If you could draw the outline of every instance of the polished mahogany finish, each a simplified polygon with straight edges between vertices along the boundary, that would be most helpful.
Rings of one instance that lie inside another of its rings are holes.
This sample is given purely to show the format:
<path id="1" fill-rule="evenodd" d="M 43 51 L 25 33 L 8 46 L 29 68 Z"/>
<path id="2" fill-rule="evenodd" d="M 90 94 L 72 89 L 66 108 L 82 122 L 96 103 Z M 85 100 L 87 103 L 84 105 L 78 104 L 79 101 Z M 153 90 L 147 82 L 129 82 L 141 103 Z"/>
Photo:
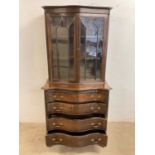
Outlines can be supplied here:
<path id="1" fill-rule="evenodd" d="M 107 145 L 107 127 L 108 107 L 109 93 L 110 87 L 105 80 L 106 60 L 107 54 L 108 34 L 110 7 L 101 7 L 79 6 L 44 6 L 45 17 L 47 52 L 48 68 L 48 80 L 44 86 L 46 118 L 46 128 L 47 132 L 46 137 L 46 142 L 47 146 L 52 146 L 58 144 L 73 147 L 80 147 L 97 144 L 103 147 Z"/>
<path id="2" fill-rule="evenodd" d="M 68 131 L 75 132 L 81 132 L 95 129 L 106 130 L 106 126 L 107 122 L 106 119 L 97 117 L 90 118 L 84 119 L 68 119 L 64 118 L 54 117 L 55 118 L 51 118 L 47 120 L 47 129 L 48 131 L 52 130 L 56 130 L 56 129 Z"/>
<path id="3" fill-rule="evenodd" d="M 97 114 L 101 114 L 106 115 L 107 111 L 107 105 L 106 103 L 96 102 L 81 104 L 70 103 L 60 102 L 51 102 L 53 103 L 48 103 L 47 106 L 47 113 L 50 114 L 57 114 L 55 113 L 70 115 L 80 115 Z"/>
<path id="4" fill-rule="evenodd" d="M 99 102 L 105 102 L 106 98 L 107 95 L 105 95 L 109 93 L 105 91 L 94 90 L 92 91 L 75 92 L 71 91 L 55 91 L 51 90 L 53 91 L 47 91 L 46 94 L 46 98 L 48 102 L 59 101 L 79 103 L 84 102 L 98 101 Z"/>
<path id="5" fill-rule="evenodd" d="M 107 135 L 106 135 L 102 133 L 94 133 L 77 136 L 73 136 L 68 134 L 58 133 L 52 133 L 54 134 L 50 134 L 46 135 L 46 142 L 47 146 L 58 145 L 56 144 L 63 145 L 73 147 L 81 147 L 89 145 L 98 145 L 102 146 L 102 147 L 107 145 Z"/>

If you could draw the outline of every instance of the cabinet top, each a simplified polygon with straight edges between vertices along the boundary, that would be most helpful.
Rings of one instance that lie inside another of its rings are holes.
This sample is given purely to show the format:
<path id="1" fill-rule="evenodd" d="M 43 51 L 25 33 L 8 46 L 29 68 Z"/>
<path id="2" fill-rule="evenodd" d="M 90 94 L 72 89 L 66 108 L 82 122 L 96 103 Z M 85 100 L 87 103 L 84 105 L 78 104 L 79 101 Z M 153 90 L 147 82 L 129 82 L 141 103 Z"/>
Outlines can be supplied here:
<path id="1" fill-rule="evenodd" d="M 46 9 L 50 9 L 61 8 L 83 8 L 96 9 L 105 9 L 110 10 L 113 8 L 111 7 L 107 7 L 109 6 L 104 7 L 96 6 L 87 6 L 73 5 L 66 5 L 62 6 L 43 6 L 42 8 Z"/>
<path id="2" fill-rule="evenodd" d="M 109 7 L 105 7 L 93 6 L 88 6 L 72 5 L 68 5 L 66 6 L 43 6 L 42 8 L 44 9 L 46 13 L 84 13 L 99 14 L 110 14 L 110 10 L 113 8 Z"/>

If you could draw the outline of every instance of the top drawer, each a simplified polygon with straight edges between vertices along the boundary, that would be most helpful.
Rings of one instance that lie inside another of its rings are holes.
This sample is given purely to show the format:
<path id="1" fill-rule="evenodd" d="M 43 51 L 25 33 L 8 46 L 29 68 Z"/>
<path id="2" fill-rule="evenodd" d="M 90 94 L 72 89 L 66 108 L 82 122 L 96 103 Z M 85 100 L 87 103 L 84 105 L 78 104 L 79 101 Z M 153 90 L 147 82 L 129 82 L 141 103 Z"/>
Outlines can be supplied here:
<path id="1" fill-rule="evenodd" d="M 77 103 L 82 102 L 90 102 L 94 101 L 105 102 L 108 95 L 108 92 L 104 91 L 97 91 L 91 92 L 87 91 L 81 92 L 63 91 L 65 92 L 58 91 L 60 92 L 54 91 L 46 91 L 45 93 L 46 101 L 49 102 L 58 101 L 69 102 L 73 102 L 71 103 L 76 102 L 74 103 L 79 102 Z"/>

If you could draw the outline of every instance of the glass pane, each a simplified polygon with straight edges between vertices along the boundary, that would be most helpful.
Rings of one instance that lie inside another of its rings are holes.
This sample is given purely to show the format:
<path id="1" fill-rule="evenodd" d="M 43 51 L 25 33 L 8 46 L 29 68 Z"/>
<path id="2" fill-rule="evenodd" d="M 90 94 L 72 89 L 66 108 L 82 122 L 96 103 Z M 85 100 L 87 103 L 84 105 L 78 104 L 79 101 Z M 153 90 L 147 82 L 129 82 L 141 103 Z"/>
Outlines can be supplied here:
<path id="1" fill-rule="evenodd" d="M 102 57 L 103 39 L 103 29 L 104 23 L 103 25 L 104 20 L 103 17 L 80 17 L 80 22 L 81 20 L 80 27 L 80 42 L 81 54 L 80 73 L 80 77 L 82 80 L 91 79 L 96 79 L 94 80 L 100 79 L 101 75 L 101 69 Z"/>
<path id="2" fill-rule="evenodd" d="M 74 17 L 66 16 L 54 16 L 52 17 L 51 18 L 51 33 L 52 39 L 51 37 L 53 56 L 53 64 L 54 72 L 53 79 L 58 81 L 61 80 L 66 80 L 73 81 L 74 79 L 74 38 Z"/>

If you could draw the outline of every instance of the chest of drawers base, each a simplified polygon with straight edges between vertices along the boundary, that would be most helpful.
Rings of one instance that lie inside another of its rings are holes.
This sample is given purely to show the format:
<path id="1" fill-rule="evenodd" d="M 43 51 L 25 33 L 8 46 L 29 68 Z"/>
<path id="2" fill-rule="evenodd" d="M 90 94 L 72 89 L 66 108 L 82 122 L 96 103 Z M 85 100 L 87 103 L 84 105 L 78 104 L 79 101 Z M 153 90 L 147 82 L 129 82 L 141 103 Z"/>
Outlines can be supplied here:
<path id="1" fill-rule="evenodd" d="M 73 147 L 83 147 L 89 145 L 98 145 L 104 148 L 107 144 L 107 123 L 108 109 L 109 89 L 102 89 L 80 90 L 69 90 L 61 89 L 49 88 L 44 90 L 45 98 L 46 120 L 46 131 L 47 129 L 46 138 L 46 142 L 47 146 L 59 145 L 63 145 Z"/>

